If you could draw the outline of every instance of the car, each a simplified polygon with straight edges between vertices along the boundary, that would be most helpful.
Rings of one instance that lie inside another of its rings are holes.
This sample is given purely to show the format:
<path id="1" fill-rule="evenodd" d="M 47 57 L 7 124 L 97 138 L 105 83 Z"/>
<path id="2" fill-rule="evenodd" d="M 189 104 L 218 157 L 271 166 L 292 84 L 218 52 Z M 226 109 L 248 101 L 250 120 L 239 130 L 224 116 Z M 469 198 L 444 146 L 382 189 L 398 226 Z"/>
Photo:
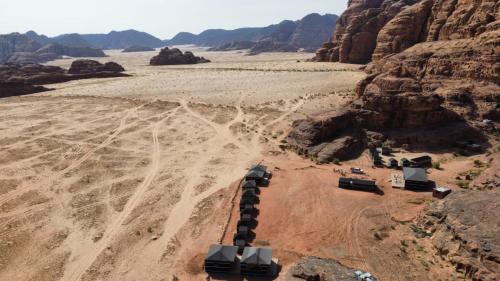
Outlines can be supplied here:
<path id="1" fill-rule="evenodd" d="M 351 167 L 351 172 L 355 174 L 364 174 L 364 170 L 358 167 L 353 167 L 352 169 Z"/>

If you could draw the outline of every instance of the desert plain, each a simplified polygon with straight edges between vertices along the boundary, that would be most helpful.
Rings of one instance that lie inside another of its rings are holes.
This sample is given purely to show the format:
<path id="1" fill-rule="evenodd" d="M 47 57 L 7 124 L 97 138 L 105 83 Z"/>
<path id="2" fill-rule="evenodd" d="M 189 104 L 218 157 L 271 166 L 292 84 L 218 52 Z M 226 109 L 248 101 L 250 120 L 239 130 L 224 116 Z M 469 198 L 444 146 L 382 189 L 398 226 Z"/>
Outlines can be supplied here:
<path id="1" fill-rule="evenodd" d="M 212 63 L 184 66 L 148 66 L 149 60 L 155 52 L 125 53 L 110 50 L 100 61 L 115 61 L 123 66 L 132 77 L 82 80 L 50 85 L 53 91 L 21 97 L 0 99 L 0 280 L 52 281 L 105 280 L 142 281 L 207 280 L 203 270 L 203 259 L 209 245 L 218 242 L 231 243 L 236 221 L 238 185 L 247 168 L 256 163 L 266 164 L 274 175 L 268 188 L 262 189 L 254 245 L 271 247 L 282 268 L 278 280 L 285 280 L 288 267 L 304 255 L 337 259 L 346 265 L 372 272 L 381 280 L 455 280 L 454 269 L 438 261 L 428 242 L 416 240 L 408 227 L 418 214 L 431 200 L 431 194 L 392 189 L 389 182 L 390 169 L 373 169 L 366 153 L 357 159 L 338 166 L 333 164 L 319 165 L 282 148 L 292 121 L 322 111 L 343 107 L 355 98 L 354 87 L 365 75 L 357 65 L 307 62 L 311 53 L 271 53 L 249 56 L 242 52 L 209 52 L 195 48 L 196 54 L 211 59 Z M 441 160 L 442 170 L 432 170 L 429 175 L 436 183 L 456 188 L 454 176 L 469 170 L 472 162 L 485 156 L 457 157 L 448 152 L 436 152 L 433 157 Z M 347 171 L 352 165 L 364 168 L 369 178 L 377 179 L 382 195 L 337 189 L 339 170 Z M 49 63 L 67 68 L 73 60 L 63 59 Z M 402 155 L 417 156 L 423 153 L 400 151 Z"/>

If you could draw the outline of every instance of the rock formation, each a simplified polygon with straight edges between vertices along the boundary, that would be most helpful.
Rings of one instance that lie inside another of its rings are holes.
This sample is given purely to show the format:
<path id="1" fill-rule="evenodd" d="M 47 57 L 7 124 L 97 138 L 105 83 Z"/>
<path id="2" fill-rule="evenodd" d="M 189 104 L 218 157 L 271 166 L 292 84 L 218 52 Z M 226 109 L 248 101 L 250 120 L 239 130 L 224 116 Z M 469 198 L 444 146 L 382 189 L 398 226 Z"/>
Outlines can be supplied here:
<path id="1" fill-rule="evenodd" d="M 368 75 L 357 87 L 358 100 L 347 110 L 314 116 L 309 119 L 295 122 L 289 138 L 290 147 L 313 157 L 317 156 L 317 147 L 330 143 L 340 136 L 344 136 L 346 129 L 362 130 L 365 134 L 349 133 L 353 137 L 360 137 L 367 146 L 380 144 L 380 140 L 390 139 L 396 145 L 414 145 L 449 146 L 454 144 L 449 139 L 471 139 L 484 142 L 483 134 L 497 131 L 500 118 L 500 48 L 500 21 L 498 17 L 498 2 L 493 0 L 469 1 L 437 0 L 416 1 L 350 1 L 348 9 L 339 19 L 334 40 L 328 51 L 320 50 L 316 59 L 334 61 L 363 63 L 372 60 L 366 68 Z M 349 127 L 328 124 L 339 119 L 349 118 Z M 494 120 L 487 129 L 483 124 L 482 119 Z M 303 130 L 312 127 L 326 130 Z M 376 38 L 372 45 L 367 38 Z M 366 30 L 370 27 L 378 27 L 372 30 Z M 364 48 L 360 52 L 357 47 Z"/>
<path id="2" fill-rule="evenodd" d="M 40 85 L 44 85 L 65 82 L 73 80 L 95 78 L 124 77 L 130 76 L 122 72 L 125 70 L 118 64 L 111 62 L 104 64 L 90 60 L 78 60 L 73 62 L 69 71 L 59 67 L 36 64 L 22 65 L 16 64 L 0 65 L 0 98 L 11 96 L 15 96 L 29 94 L 39 92 L 50 90 Z"/>
<path id="3" fill-rule="evenodd" d="M 56 43 L 52 43 L 42 46 L 42 44 L 34 40 L 40 40 L 45 43 L 49 38 L 40 36 L 33 32 L 30 32 L 29 35 L 14 33 L 6 35 L 0 35 L 0 63 L 23 64 L 43 63 L 48 61 L 57 59 L 63 56 L 80 57 L 104 57 L 106 56 L 102 50 L 97 49 L 86 46 L 69 46 Z"/>
<path id="4" fill-rule="evenodd" d="M 322 48 L 318 50 L 315 59 L 317 61 L 337 61 L 347 63 L 366 63 L 370 61 L 374 50 L 377 44 L 377 35 L 384 26 L 402 10 L 418 1 L 419 0 L 376 0 L 372 1 L 356 0 L 350 0 L 346 11 L 341 15 L 337 21 L 335 31 L 332 42 L 325 43 Z"/>
<path id="5" fill-rule="evenodd" d="M 122 52 L 126 53 L 131 52 L 144 52 L 155 51 L 155 49 L 150 47 L 138 45 L 134 45 L 129 47 L 128 47 L 123 50 Z"/>
<path id="6" fill-rule="evenodd" d="M 356 270 L 345 266 L 334 260 L 325 259 L 314 257 L 307 257 L 301 259 L 292 266 L 288 272 L 288 274 L 284 279 L 288 281 L 356 281 L 355 274 Z M 378 280 L 373 277 L 373 280 Z"/>
<path id="7" fill-rule="evenodd" d="M 126 70 L 122 66 L 114 62 L 109 62 L 102 64 L 96 61 L 90 60 L 75 60 L 71 65 L 70 69 L 68 71 L 69 74 L 79 74 L 84 75 L 88 74 L 107 73 L 114 73 L 116 74 L 124 72 Z"/>
<path id="8" fill-rule="evenodd" d="M 458 272 L 462 272 L 466 278 L 470 280 L 493 281 L 500 277 L 500 226 L 498 222 L 498 215 L 500 211 L 500 188 L 492 191 L 473 191 L 467 190 L 455 191 L 444 200 L 435 202 L 423 216 L 419 218 L 417 224 L 421 229 L 423 233 L 427 233 L 431 236 L 431 240 L 438 254 L 452 263 Z"/>
<path id="9" fill-rule="evenodd" d="M 159 55 L 156 56 L 151 59 L 150 62 L 151 65 L 176 65 L 191 64 L 206 63 L 211 62 L 203 57 L 197 57 L 191 52 L 187 51 L 183 54 L 179 49 L 175 48 L 170 49 L 167 47 L 160 51 Z"/>

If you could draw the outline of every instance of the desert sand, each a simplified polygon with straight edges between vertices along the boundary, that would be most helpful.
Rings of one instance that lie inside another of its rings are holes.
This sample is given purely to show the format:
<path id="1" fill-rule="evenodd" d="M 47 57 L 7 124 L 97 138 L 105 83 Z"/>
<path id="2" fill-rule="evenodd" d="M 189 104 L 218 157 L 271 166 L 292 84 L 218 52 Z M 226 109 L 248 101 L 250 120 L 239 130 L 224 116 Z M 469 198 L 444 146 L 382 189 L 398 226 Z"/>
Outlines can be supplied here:
<path id="1" fill-rule="evenodd" d="M 234 226 L 239 182 L 250 164 L 263 161 L 275 174 L 270 186 L 262 192 L 259 221 L 254 245 L 272 246 L 285 271 L 289 265 L 304 254 L 338 259 L 347 265 L 371 271 L 382 280 L 405 280 L 409 276 L 425 280 L 452 272 L 442 268 L 439 274 L 423 265 L 422 260 L 428 265 L 426 245 L 409 246 L 419 248 L 401 259 L 400 242 L 411 236 L 406 226 L 430 199 L 430 195 L 393 190 L 387 180 L 391 171 L 371 169 L 366 155 L 352 163 L 344 163 L 343 170 L 352 165 L 362 166 L 382 187 L 385 196 L 336 189 L 339 174 L 332 173 L 334 165 L 318 165 L 279 148 L 292 121 L 318 111 L 341 107 L 353 100 L 355 83 L 365 76 L 356 65 L 306 62 L 311 54 L 291 53 L 276 53 L 247 56 L 239 52 L 206 52 L 196 48 L 195 53 L 210 59 L 213 63 L 191 66 L 148 66 L 148 60 L 154 53 L 123 53 L 111 50 L 103 61 L 115 61 L 124 66 L 133 77 L 74 81 L 50 86 L 54 91 L 27 96 L 0 99 L 0 280 L 125 280 L 194 280 L 206 280 L 201 263 L 208 246 L 219 241 L 230 243 Z M 453 159 L 443 164 L 444 171 L 435 171 L 430 177 L 454 179 L 451 174 L 466 170 L 472 159 Z M 67 67 L 72 61 L 65 59 L 50 63 Z M 401 268 L 406 268 L 408 274 L 400 275 Z"/>

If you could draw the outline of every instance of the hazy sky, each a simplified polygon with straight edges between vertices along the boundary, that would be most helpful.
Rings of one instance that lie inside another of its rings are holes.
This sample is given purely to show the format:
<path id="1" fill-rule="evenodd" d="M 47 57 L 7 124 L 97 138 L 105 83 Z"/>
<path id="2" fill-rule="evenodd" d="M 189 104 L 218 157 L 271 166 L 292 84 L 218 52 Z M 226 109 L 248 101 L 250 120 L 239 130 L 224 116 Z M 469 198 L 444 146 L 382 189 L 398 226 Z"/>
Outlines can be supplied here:
<path id="1" fill-rule="evenodd" d="M 185 31 L 197 33 L 210 28 L 218 28 L 231 29 L 241 27 L 252 27 L 265 26 L 287 19 L 296 20 L 312 12 L 340 14 L 347 7 L 347 0 L 77 0 L 0 0 L 0 34 L 15 32 L 24 32 L 31 30 L 51 36 L 67 33 L 106 33 L 112 30 L 117 30 L 135 29 L 147 32 L 164 39 L 170 38 L 180 31 Z"/>

